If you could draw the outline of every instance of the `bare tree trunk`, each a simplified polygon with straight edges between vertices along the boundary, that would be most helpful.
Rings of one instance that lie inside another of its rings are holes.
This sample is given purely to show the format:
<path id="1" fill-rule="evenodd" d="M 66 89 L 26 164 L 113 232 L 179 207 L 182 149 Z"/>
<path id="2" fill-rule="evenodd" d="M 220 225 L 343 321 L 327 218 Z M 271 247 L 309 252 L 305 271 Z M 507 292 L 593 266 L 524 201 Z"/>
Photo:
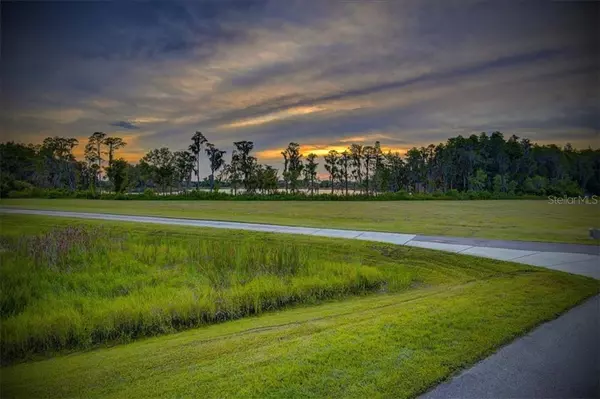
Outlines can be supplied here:
<path id="1" fill-rule="evenodd" d="M 200 166 L 199 158 L 199 154 L 197 154 L 196 159 L 197 163 L 197 167 L 196 171 L 197 175 L 197 191 L 200 191 L 200 186 L 199 169 L 199 164 Z"/>

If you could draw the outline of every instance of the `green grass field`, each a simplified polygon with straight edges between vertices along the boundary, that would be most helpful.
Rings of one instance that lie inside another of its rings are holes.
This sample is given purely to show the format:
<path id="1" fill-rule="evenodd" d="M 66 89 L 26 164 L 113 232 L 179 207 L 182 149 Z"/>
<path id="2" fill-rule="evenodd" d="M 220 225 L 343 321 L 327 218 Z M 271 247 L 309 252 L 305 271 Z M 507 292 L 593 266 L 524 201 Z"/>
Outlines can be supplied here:
<path id="1" fill-rule="evenodd" d="M 595 244 L 588 236 L 588 228 L 600 226 L 600 205 L 558 205 L 539 200 L 448 201 L 330 202 L 260 201 L 112 201 L 57 199 L 2 199 L 0 206 L 5 207 L 111 213 L 265 223 L 313 227 L 351 229 L 419 234 L 516 240 Z"/>
<path id="2" fill-rule="evenodd" d="M 509 341 L 600 291 L 596 280 L 535 267 L 447 253 L 366 242 L 315 237 L 218 230 L 2 214 L 1 288 L 2 294 L 2 348 L 20 340 L 21 355 L 36 353 L 49 359 L 27 361 L 0 368 L 1 397 L 207 397 L 412 397 L 483 357 Z M 35 336 L 48 345 L 35 347 Z M 103 328 L 116 334 L 93 334 Z M 38 248 L 53 249 L 41 254 Z"/>
<path id="3" fill-rule="evenodd" d="M 193 230 L 188 233 L 171 229 L 156 230 L 155 226 L 127 224 L 107 227 L 98 222 L 91 223 L 3 214 L 0 261 L 2 275 L 0 300 L 2 359 L 6 361 L 39 352 L 44 353 L 65 348 L 79 348 L 107 342 L 117 342 L 250 315 L 292 304 L 309 302 L 384 289 L 394 291 L 406 289 L 417 277 L 404 267 L 392 267 L 388 262 L 376 265 L 368 258 L 372 253 L 361 246 L 332 255 L 321 239 L 296 244 L 291 237 L 264 236 L 208 230 Z"/>

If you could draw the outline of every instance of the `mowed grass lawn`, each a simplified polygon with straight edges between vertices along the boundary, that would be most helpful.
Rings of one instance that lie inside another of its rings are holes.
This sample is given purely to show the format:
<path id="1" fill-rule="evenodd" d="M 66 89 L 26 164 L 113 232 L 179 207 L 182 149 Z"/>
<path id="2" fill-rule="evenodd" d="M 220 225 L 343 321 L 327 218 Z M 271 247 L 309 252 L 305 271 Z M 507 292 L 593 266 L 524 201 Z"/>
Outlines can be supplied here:
<path id="1" fill-rule="evenodd" d="M 368 201 L 364 202 L 278 201 L 111 201 L 63 199 L 2 199 L 0 207 L 4 207 L 110 213 L 264 223 L 325 228 L 351 229 L 418 234 L 515 240 L 594 244 L 588 233 L 590 227 L 600 227 L 600 205 L 583 204 L 579 205 L 551 204 L 545 200 L 436 201 Z"/>
<path id="2" fill-rule="evenodd" d="M 2 215 L 2 247 L 0 262 L 2 298 L 2 346 L 20 341 L 21 352 L 11 353 L 17 363 L 0 368 L 1 397 L 120 397 L 124 398 L 179 397 L 221 398 L 226 397 L 286 398 L 301 397 L 413 397 L 546 320 L 551 319 L 599 291 L 598 280 L 530 266 L 433 251 L 358 241 L 299 236 L 15 215 Z M 50 358 L 22 362 L 30 354 Z M 52 249 L 48 254 L 39 252 L 40 248 Z"/>

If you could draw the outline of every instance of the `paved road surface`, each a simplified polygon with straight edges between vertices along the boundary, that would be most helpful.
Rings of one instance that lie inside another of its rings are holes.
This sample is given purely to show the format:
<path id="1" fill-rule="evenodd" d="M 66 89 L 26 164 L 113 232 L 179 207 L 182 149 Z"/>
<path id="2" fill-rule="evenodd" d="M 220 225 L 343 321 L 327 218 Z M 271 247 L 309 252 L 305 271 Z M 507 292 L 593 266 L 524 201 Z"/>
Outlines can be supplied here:
<path id="1" fill-rule="evenodd" d="M 459 398 L 600 398 L 600 332 L 599 328 L 600 310 L 600 295 L 554 320 L 539 327 L 527 335 L 516 340 L 485 359 L 423 395 L 421 399 Z M 570 272 L 600 279 L 600 259 L 599 246 L 490 240 L 469 238 L 435 237 L 406 234 L 311 228 L 245 223 L 91 213 L 14 209 L 0 209 L 0 212 L 150 223 L 233 229 L 359 239 L 419 247 L 516 262 Z"/>
<path id="2" fill-rule="evenodd" d="M 577 307 L 555 320 L 544 324 L 525 336 L 516 340 L 457 376 L 439 385 L 426 394 L 422 395 L 420 399 L 442 399 L 450 398 L 473 399 L 498 398 L 600 398 L 600 328 L 599 324 L 600 298 L 598 296 Z"/>

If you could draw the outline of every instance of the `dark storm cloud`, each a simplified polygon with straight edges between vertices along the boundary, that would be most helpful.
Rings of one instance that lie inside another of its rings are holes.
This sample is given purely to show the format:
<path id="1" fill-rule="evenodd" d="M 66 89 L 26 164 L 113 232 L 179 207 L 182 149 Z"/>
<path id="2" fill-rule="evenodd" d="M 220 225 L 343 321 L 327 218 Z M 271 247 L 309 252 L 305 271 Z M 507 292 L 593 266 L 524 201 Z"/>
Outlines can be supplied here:
<path id="1" fill-rule="evenodd" d="M 129 130 L 135 130 L 140 128 L 134 124 L 130 122 L 124 121 L 118 121 L 116 122 L 110 123 L 110 126 L 118 127 Z"/>
<path id="2" fill-rule="evenodd" d="M 450 79 L 458 79 L 464 76 L 469 76 L 484 73 L 491 70 L 509 67 L 515 67 L 521 64 L 542 60 L 551 60 L 562 53 L 558 50 L 549 49 L 504 57 L 492 61 L 448 71 L 425 74 L 409 79 L 374 85 L 313 98 L 307 98 L 293 94 L 280 97 L 258 104 L 223 115 L 219 119 L 209 122 L 221 122 L 233 119 L 256 116 L 280 111 L 294 107 L 326 103 L 331 101 L 357 97 L 404 88 L 423 82 L 437 82 Z M 252 86 L 247 82 L 236 82 L 242 86 Z M 256 79 L 253 85 L 259 84 Z"/>

